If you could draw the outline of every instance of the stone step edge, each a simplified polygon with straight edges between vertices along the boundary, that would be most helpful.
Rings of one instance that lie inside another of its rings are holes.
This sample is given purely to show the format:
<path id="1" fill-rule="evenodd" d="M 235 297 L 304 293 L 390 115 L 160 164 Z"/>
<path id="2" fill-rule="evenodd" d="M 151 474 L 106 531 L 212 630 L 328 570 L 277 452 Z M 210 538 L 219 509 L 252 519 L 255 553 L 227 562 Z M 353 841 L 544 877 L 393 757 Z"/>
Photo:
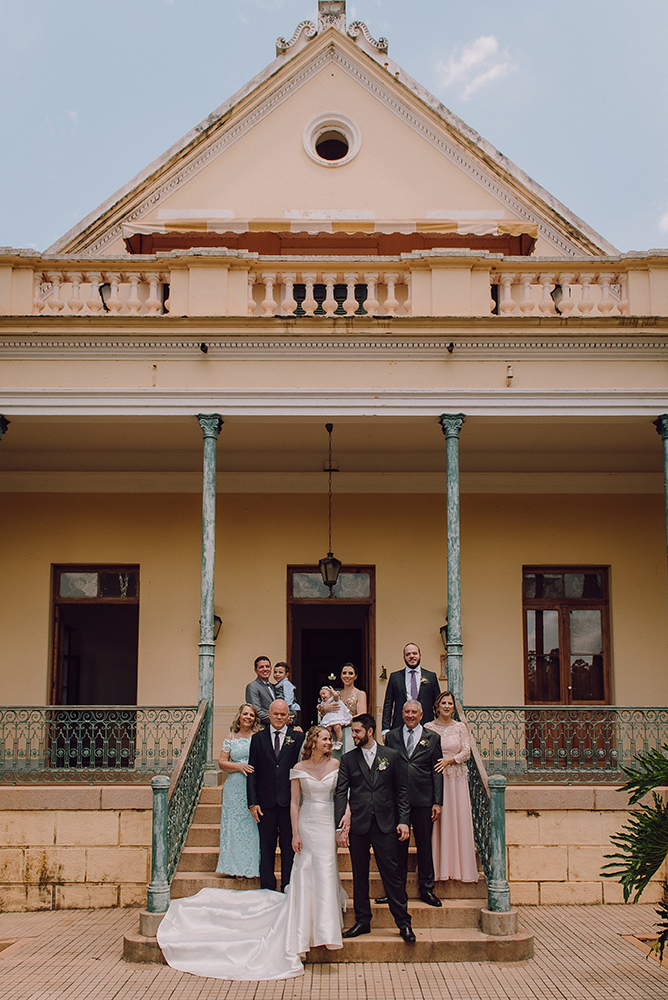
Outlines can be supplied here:
<path id="1" fill-rule="evenodd" d="M 521 930 L 517 934 L 500 937 L 491 936 L 472 928 L 423 928 L 415 927 L 416 943 L 409 945 L 404 942 L 396 928 L 378 929 L 367 935 L 345 941 L 342 949 L 331 951 L 324 947 L 312 948 L 306 955 L 305 962 L 311 964 L 325 964 L 383 962 L 394 963 L 457 962 L 483 961 L 490 962 L 520 962 L 532 957 L 534 952 L 534 936 Z"/>

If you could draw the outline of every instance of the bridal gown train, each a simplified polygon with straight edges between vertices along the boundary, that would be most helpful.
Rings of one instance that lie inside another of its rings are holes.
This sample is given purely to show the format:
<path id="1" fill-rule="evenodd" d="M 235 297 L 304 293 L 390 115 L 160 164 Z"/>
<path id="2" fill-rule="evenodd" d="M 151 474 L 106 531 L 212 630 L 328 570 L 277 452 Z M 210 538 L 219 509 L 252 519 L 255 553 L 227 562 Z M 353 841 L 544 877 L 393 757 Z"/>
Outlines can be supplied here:
<path id="1" fill-rule="evenodd" d="M 341 934 L 347 897 L 339 880 L 333 809 L 333 797 L 339 771 L 332 771 L 320 781 L 304 771 L 292 769 L 290 778 L 299 778 L 302 794 L 299 824 L 303 851 L 295 857 L 290 883 L 285 894 L 267 890 L 242 891 L 206 888 L 193 897 L 173 900 L 158 930 L 158 942 L 169 965 L 175 969 L 207 977 L 245 981 L 281 979 L 297 976 L 304 972 L 301 960 L 310 947 L 323 945 L 332 950 L 343 947 Z"/>

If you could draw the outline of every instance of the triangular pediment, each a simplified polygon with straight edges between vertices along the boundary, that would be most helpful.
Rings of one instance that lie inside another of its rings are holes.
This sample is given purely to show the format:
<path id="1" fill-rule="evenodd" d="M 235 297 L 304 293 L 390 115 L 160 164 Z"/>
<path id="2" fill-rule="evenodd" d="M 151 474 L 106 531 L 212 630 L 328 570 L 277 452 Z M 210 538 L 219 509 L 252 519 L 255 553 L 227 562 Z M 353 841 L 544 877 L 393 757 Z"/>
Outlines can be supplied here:
<path id="1" fill-rule="evenodd" d="M 289 47 L 259 75 L 50 248 L 51 253 L 119 254 L 127 252 L 127 239 L 137 233 L 279 231 L 409 233 L 531 234 L 537 256 L 577 256 L 616 253 L 614 248 L 462 122 L 387 57 L 380 47 L 372 53 L 363 32 L 352 38 L 333 25 L 310 36 L 303 30 L 293 53 Z M 342 122 L 352 146 L 343 161 L 325 161 L 313 152 L 320 122 Z"/>

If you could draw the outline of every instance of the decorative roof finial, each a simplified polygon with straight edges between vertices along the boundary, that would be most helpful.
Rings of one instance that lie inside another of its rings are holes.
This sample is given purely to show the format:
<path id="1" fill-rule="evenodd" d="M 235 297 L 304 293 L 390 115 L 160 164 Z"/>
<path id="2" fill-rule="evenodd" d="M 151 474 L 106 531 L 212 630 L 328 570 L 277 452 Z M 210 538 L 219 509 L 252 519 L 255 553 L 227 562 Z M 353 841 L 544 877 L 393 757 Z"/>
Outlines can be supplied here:
<path id="1" fill-rule="evenodd" d="M 320 33 L 332 25 L 345 34 L 346 32 L 346 0 L 318 0 L 318 29 Z"/>

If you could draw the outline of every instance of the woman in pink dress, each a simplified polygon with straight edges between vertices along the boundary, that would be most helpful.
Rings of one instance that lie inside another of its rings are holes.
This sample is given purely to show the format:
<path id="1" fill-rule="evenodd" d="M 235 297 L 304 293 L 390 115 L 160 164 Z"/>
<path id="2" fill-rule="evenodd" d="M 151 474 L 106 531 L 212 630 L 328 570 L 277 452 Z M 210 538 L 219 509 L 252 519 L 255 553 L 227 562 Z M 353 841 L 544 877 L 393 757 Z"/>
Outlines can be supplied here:
<path id="1" fill-rule="evenodd" d="M 433 731 L 441 738 L 442 757 L 435 767 L 444 774 L 443 811 L 433 824 L 432 845 L 436 880 L 452 879 L 467 882 L 477 882 L 478 878 L 468 780 L 467 762 L 471 754 L 470 739 L 466 725 L 454 719 L 455 705 L 453 694 L 445 691 L 437 699 L 434 706 L 435 720 L 424 727 Z"/>

